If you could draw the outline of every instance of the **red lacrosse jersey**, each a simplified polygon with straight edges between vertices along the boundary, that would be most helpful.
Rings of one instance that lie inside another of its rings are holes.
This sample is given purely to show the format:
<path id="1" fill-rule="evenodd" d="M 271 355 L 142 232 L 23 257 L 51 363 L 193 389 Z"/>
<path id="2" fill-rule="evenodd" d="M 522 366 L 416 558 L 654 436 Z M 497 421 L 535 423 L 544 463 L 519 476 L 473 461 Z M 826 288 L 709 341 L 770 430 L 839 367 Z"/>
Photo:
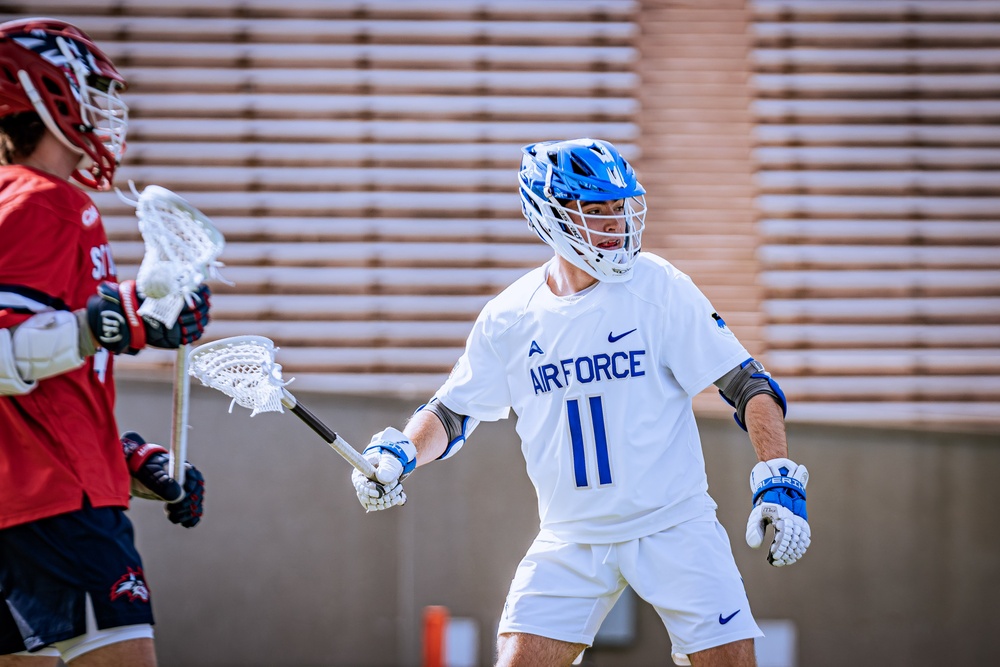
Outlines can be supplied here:
<path id="1" fill-rule="evenodd" d="M 115 392 L 112 375 L 112 356 L 101 349 L 80 368 L 39 382 L 30 394 L 0 397 L 0 529 L 80 509 L 86 496 L 93 506 L 128 506 L 129 479 L 114 415 Z M 65 180 L 26 166 L 0 166 L 0 327 L 9 328 L 42 311 L 82 309 L 101 281 L 118 279 L 100 214 L 89 196 Z"/>

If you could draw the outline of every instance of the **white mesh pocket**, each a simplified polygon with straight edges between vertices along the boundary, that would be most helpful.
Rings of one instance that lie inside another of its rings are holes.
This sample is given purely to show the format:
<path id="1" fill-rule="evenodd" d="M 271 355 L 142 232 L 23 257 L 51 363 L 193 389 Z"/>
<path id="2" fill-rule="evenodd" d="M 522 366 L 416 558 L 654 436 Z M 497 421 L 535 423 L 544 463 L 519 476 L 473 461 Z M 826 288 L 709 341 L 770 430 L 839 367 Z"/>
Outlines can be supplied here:
<path id="1" fill-rule="evenodd" d="M 262 336 L 237 336 L 202 345 L 191 351 L 189 373 L 200 380 L 203 385 L 217 389 L 233 399 L 230 405 L 230 413 L 235 403 L 252 410 L 251 416 L 264 412 L 284 412 L 281 401 L 285 391 L 284 387 L 291 382 L 282 380 L 281 365 L 274 361 L 275 348 L 272 341 Z"/>

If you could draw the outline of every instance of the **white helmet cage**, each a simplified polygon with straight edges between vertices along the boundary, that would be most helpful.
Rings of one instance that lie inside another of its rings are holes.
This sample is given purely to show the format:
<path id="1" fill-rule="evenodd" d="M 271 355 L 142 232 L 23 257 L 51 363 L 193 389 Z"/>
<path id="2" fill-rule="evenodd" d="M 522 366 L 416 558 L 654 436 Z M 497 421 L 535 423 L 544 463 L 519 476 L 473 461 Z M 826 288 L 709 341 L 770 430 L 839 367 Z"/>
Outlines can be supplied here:
<path id="1" fill-rule="evenodd" d="M 611 143 L 592 139 L 542 142 L 524 147 L 519 180 L 522 209 L 530 228 L 560 256 L 596 279 L 608 282 L 621 282 L 631 278 L 631 270 L 640 251 L 646 211 L 645 192 L 628 163 Z M 599 214 L 585 212 L 594 203 L 608 204 Z"/>

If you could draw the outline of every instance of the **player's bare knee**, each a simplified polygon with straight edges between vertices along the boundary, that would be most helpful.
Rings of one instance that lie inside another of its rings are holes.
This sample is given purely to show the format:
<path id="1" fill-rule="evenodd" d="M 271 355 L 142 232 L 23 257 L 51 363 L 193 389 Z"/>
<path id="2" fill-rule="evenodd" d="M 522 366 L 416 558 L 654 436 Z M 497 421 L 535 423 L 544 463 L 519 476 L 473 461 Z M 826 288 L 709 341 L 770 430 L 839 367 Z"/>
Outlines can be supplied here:
<path id="1" fill-rule="evenodd" d="M 757 665 L 754 647 L 754 641 L 750 639 L 744 639 L 713 647 L 702 651 L 694 652 L 688 655 L 692 667 L 756 667 Z"/>
<path id="2" fill-rule="evenodd" d="M 0 656 L 0 667 L 57 667 L 59 663 L 59 659 L 58 655 L 54 653 L 51 655 L 35 653 L 30 653 L 25 651 L 13 654 Z"/>
<path id="3" fill-rule="evenodd" d="M 498 635 L 496 667 L 570 667 L 588 646 L 584 644 L 577 644 L 526 633 L 504 633 Z"/>

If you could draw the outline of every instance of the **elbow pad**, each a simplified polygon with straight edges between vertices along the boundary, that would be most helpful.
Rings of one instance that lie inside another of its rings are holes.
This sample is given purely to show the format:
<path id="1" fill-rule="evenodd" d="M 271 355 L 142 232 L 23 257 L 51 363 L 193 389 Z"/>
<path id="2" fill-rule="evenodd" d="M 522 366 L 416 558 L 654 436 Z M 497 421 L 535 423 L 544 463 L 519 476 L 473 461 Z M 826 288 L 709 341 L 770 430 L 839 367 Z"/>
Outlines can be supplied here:
<path id="1" fill-rule="evenodd" d="M 76 314 L 68 311 L 49 311 L 32 316 L 12 330 L 6 329 L 0 330 L 0 395 L 22 395 L 31 391 L 37 381 L 65 373 L 83 365 L 85 356 L 81 350 L 80 323 Z"/>
<path id="2" fill-rule="evenodd" d="M 15 396 L 27 394 L 35 388 L 36 383 L 24 379 L 19 371 L 14 354 L 12 338 L 9 328 L 0 329 L 0 396 Z"/>
<path id="3" fill-rule="evenodd" d="M 725 401 L 735 408 L 734 419 L 741 429 L 747 430 L 745 423 L 745 412 L 747 404 L 752 397 L 762 393 L 770 395 L 782 409 L 783 415 L 787 413 L 787 402 L 783 392 L 778 384 L 764 368 L 762 364 L 751 357 L 742 363 L 739 370 L 719 393 Z"/>
<path id="4" fill-rule="evenodd" d="M 461 449 L 467 438 L 478 425 L 479 421 L 468 416 L 458 414 L 451 410 L 435 397 L 429 403 L 418 408 L 417 413 L 421 410 L 427 410 L 435 414 L 441 422 L 447 435 L 448 445 L 438 460 L 443 460 L 451 457 Z"/>

